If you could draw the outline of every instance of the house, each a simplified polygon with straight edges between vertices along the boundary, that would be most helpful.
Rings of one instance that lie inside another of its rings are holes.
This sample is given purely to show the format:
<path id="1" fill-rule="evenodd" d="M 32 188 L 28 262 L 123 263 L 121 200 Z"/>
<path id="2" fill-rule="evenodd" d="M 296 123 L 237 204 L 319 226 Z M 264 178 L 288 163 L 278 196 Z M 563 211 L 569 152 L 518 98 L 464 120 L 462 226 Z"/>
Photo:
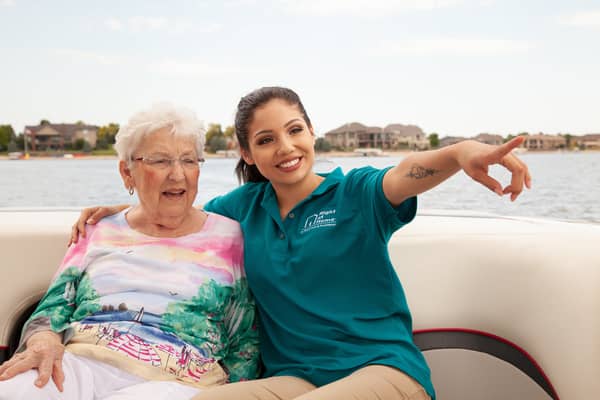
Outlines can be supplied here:
<path id="1" fill-rule="evenodd" d="M 430 145 L 426 135 L 421 128 L 415 125 L 405 125 L 396 123 L 387 125 L 383 130 L 384 134 L 388 135 L 392 140 L 392 147 L 396 148 L 399 147 L 406 147 L 419 150 L 428 149 Z"/>
<path id="2" fill-rule="evenodd" d="M 404 146 L 409 148 L 418 149 L 427 148 L 429 145 L 425 133 L 417 126 L 413 125 L 389 124 L 384 128 L 373 126 L 367 126 L 357 122 L 347 123 L 335 129 L 325 133 L 326 140 L 334 147 L 345 149 L 368 148 L 393 149 Z"/>
<path id="3" fill-rule="evenodd" d="M 480 142 L 491 145 L 499 145 L 503 144 L 504 141 L 502 136 L 498 135 L 491 134 L 485 133 L 480 133 L 480 134 L 474 137 L 473 139 Z"/>
<path id="4" fill-rule="evenodd" d="M 596 134 L 588 134 L 578 137 L 578 142 L 582 148 L 587 149 L 600 149 L 600 133 Z"/>
<path id="5" fill-rule="evenodd" d="M 439 141 L 439 147 L 443 147 L 455 144 L 468 139 L 461 137 L 447 136 L 442 138 Z"/>
<path id="6" fill-rule="evenodd" d="M 527 136 L 522 146 L 529 150 L 554 150 L 566 147 L 566 138 L 562 136 L 554 135 L 550 135 L 539 133 L 540 134 L 530 135 Z"/>
<path id="7" fill-rule="evenodd" d="M 82 139 L 89 144 L 92 149 L 96 146 L 98 127 L 93 125 L 87 125 L 82 123 L 72 124 L 55 124 L 44 122 L 42 124 L 34 126 L 26 126 L 24 130 L 26 139 L 32 151 L 57 150 L 64 150 L 65 146 L 69 147 L 74 145 L 78 139 Z"/>

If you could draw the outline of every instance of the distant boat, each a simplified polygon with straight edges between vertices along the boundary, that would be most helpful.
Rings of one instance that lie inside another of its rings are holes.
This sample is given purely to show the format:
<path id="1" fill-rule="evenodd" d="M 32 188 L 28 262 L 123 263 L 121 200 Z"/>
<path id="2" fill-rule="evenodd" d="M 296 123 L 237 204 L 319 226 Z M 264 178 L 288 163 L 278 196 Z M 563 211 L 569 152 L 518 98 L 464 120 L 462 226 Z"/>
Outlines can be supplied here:
<path id="1" fill-rule="evenodd" d="M 21 152 L 9 152 L 8 155 L 8 159 L 11 160 L 17 160 L 22 158 L 23 157 L 23 153 Z"/>
<path id="2" fill-rule="evenodd" d="M 383 151 L 381 149 L 375 148 L 358 148 L 354 150 L 354 154 L 361 156 L 381 156 L 383 155 Z"/>

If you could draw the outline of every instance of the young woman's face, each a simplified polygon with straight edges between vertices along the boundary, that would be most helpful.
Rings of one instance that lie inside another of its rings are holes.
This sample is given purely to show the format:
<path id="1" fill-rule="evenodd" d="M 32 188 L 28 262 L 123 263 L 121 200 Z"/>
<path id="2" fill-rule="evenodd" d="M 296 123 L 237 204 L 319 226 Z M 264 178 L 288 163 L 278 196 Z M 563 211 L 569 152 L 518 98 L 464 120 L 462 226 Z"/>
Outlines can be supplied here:
<path id="1" fill-rule="evenodd" d="M 311 175 L 314 162 L 314 146 L 315 140 L 312 128 L 307 125 L 298 107 L 279 99 L 273 99 L 254 111 L 252 122 L 248 128 L 249 151 L 242 150 L 242 154 L 246 162 L 251 165 L 256 165 L 261 174 L 275 185 L 291 185 L 301 183 L 307 176 Z"/>

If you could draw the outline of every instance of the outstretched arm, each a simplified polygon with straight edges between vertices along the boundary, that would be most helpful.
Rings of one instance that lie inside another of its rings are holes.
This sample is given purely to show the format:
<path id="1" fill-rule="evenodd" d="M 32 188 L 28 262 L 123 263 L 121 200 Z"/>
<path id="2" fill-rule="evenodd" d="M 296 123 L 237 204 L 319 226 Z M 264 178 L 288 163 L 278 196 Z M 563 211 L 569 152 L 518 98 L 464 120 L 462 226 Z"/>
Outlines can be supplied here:
<path id="1" fill-rule="evenodd" d="M 411 154 L 386 173 L 383 182 L 383 190 L 390 203 L 396 206 L 411 197 L 427 191 L 441 183 L 462 169 L 468 175 L 475 180 L 501 196 L 510 193 L 511 201 L 515 200 L 525 187 L 531 188 L 531 179 L 527 165 L 510 152 L 523 143 L 525 137 L 519 136 L 500 146 L 493 146 L 470 140 L 465 141 L 437 150 Z M 503 188 L 499 182 L 488 175 L 489 165 L 500 164 L 511 172 L 512 176 L 511 183 Z"/>

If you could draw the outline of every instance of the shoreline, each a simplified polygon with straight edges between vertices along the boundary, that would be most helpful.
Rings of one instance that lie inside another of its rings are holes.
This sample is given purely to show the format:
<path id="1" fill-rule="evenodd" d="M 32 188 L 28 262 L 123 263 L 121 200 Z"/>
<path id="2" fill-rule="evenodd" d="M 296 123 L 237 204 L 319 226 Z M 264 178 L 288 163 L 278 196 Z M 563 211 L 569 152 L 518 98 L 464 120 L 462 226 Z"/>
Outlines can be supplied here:
<path id="1" fill-rule="evenodd" d="M 379 154 L 366 156 L 352 152 L 335 151 L 325 152 L 315 152 L 316 158 L 320 159 L 334 157 L 371 158 L 384 157 L 403 157 L 416 151 L 411 150 L 396 150 L 392 151 L 384 151 Z M 46 155 L 42 156 L 30 156 L 29 159 L 40 160 L 83 160 L 88 159 L 105 160 L 118 160 L 117 155 L 89 155 L 74 155 L 73 157 L 53 156 Z M 567 154 L 590 153 L 600 153 L 600 149 L 577 150 L 562 150 L 529 150 L 525 152 L 520 152 L 516 154 L 519 156 L 530 154 L 541 154 L 558 153 Z M 232 157 L 219 154 L 207 153 L 203 156 L 207 159 L 237 159 L 238 156 Z M 0 154 L 0 160 L 14 160 L 9 158 L 8 155 Z M 22 157 L 17 160 L 23 160 Z"/>

